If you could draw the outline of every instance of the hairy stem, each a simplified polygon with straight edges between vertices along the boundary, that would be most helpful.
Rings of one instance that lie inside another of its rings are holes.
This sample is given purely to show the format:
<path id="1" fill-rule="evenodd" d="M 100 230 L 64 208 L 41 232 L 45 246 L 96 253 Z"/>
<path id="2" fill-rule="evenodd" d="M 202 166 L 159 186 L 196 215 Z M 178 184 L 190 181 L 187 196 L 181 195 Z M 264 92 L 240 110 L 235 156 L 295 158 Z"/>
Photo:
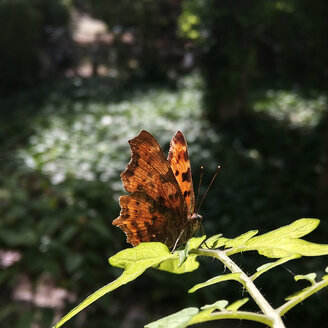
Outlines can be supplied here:
<path id="1" fill-rule="evenodd" d="M 239 273 L 244 286 L 253 299 L 259 307 L 265 316 L 270 319 L 272 328 L 285 328 L 282 320 L 279 314 L 268 302 L 263 296 L 257 288 L 251 278 L 246 275 L 239 267 L 239 266 L 228 257 L 225 252 L 220 250 L 202 249 L 198 249 L 197 253 L 201 255 L 214 257 L 218 259 L 233 273 Z"/>

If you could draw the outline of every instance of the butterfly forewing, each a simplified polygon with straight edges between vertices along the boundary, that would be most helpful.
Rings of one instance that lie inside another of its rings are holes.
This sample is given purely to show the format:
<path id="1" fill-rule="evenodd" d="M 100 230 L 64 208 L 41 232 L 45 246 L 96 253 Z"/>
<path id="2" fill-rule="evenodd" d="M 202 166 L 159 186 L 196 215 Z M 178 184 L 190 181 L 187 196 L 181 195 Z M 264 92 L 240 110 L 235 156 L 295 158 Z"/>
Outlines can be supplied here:
<path id="1" fill-rule="evenodd" d="M 195 202 L 195 198 L 194 194 L 190 163 L 187 145 L 186 141 L 181 131 L 177 131 L 175 135 L 171 140 L 169 152 L 168 156 L 168 160 L 176 179 L 178 183 L 182 194 L 186 203 L 189 217 L 191 217 L 194 212 Z"/>

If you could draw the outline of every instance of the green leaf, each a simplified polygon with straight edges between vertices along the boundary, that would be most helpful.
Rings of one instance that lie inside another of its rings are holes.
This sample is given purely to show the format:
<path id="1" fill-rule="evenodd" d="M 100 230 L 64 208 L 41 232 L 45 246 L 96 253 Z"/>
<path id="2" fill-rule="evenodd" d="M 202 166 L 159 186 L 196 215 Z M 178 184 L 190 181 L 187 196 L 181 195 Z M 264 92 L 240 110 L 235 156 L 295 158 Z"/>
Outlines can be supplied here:
<path id="1" fill-rule="evenodd" d="M 231 274 L 222 275 L 212 278 L 203 283 L 197 284 L 191 288 L 191 289 L 187 292 L 192 293 L 201 288 L 208 286 L 224 281 L 233 280 L 241 282 L 239 283 L 243 283 L 243 282 L 240 278 L 240 273 L 229 273 Z"/>
<path id="2" fill-rule="evenodd" d="M 230 311 L 235 312 L 246 303 L 248 302 L 249 298 L 244 298 L 240 300 L 238 300 L 236 301 L 227 307 L 226 308 L 227 311 Z"/>
<path id="3" fill-rule="evenodd" d="M 170 252 L 167 246 L 159 242 L 144 242 L 135 247 L 126 249 L 123 250 L 111 257 L 108 261 L 112 266 L 127 269 L 131 267 L 136 268 L 147 268 L 151 266 L 159 263 L 167 259 L 172 258 L 177 256 L 171 253 Z"/>
<path id="4" fill-rule="evenodd" d="M 179 251 L 174 252 L 175 257 L 170 258 L 160 263 L 156 268 L 160 270 L 166 271 L 177 274 L 180 274 L 193 271 L 199 268 L 199 264 L 197 260 L 196 261 L 197 255 L 195 254 L 190 254 L 190 250 L 191 251 L 198 248 L 203 242 L 206 238 L 206 236 L 196 237 L 190 239 L 187 243 L 184 249 Z M 178 255 L 178 258 L 175 256 Z"/>
<path id="5" fill-rule="evenodd" d="M 299 254 L 293 254 L 293 255 L 282 258 L 274 262 L 267 263 L 261 266 L 256 269 L 258 271 L 250 278 L 253 280 L 257 279 L 260 275 L 277 266 L 287 262 L 294 259 L 301 257 L 301 255 Z"/>
<path id="6" fill-rule="evenodd" d="M 294 254 L 298 254 L 304 256 L 319 256 L 328 254 L 328 245 L 322 244 L 311 243 L 301 239 L 287 239 L 285 240 L 281 240 L 281 242 L 276 244 L 272 244 L 270 248 L 269 244 L 264 247 L 259 247 L 258 250 L 259 254 L 272 258 L 279 258 L 293 255 Z"/>
<path id="7" fill-rule="evenodd" d="M 251 230 L 233 239 L 229 239 L 225 244 L 226 247 L 237 247 L 244 246 L 246 242 L 259 232 L 257 231 L 259 230 Z"/>
<path id="8" fill-rule="evenodd" d="M 209 309 L 214 311 L 215 310 L 220 310 L 220 311 L 224 310 L 229 303 L 228 301 L 224 300 L 220 300 L 208 305 L 201 306 L 201 310 L 209 310 Z"/>
<path id="9" fill-rule="evenodd" d="M 226 241 L 227 240 L 229 239 L 225 238 L 222 238 L 222 234 L 217 234 L 212 236 L 206 240 L 206 244 L 211 248 L 216 248 L 224 245 L 225 243 L 225 241 L 223 245 L 217 246 L 217 243 L 221 244 L 218 241 L 222 239 Z"/>
<path id="10" fill-rule="evenodd" d="M 171 254 L 166 245 L 158 242 L 153 242 L 151 243 L 141 243 L 137 246 L 133 248 L 129 248 L 121 251 L 110 258 L 109 259 L 109 263 L 113 266 L 125 269 L 121 276 L 116 279 L 116 280 L 101 288 L 89 296 L 81 303 L 61 319 L 53 328 L 58 328 L 82 310 L 106 294 L 131 281 L 132 281 L 142 274 L 146 269 L 159 264 L 161 262 L 178 256 L 177 255 Z"/>
<path id="11" fill-rule="evenodd" d="M 288 225 L 274 230 L 263 235 L 255 237 L 249 242 L 249 246 L 258 243 L 264 243 L 274 238 L 278 241 L 281 240 L 295 238 L 299 238 L 313 231 L 319 225 L 320 221 L 317 219 L 299 219 Z"/>
<path id="12" fill-rule="evenodd" d="M 179 254 L 179 265 L 182 265 L 187 258 L 188 258 L 189 252 L 193 250 L 198 248 L 203 242 L 206 238 L 205 234 L 204 236 L 199 237 L 195 237 L 188 240 L 187 244 L 186 244 L 184 249 L 176 252 L 177 253 Z"/>
<path id="13" fill-rule="evenodd" d="M 310 285 L 314 285 L 316 282 L 315 280 L 317 275 L 315 274 L 317 273 L 309 273 L 311 274 L 303 275 L 298 275 L 294 276 L 294 280 L 296 281 L 303 280 L 307 280 L 312 284 Z"/>
<path id="14" fill-rule="evenodd" d="M 185 249 L 188 249 L 188 253 L 189 252 L 194 249 L 197 249 L 203 243 L 206 238 L 206 235 L 204 235 L 200 237 L 194 237 L 190 239 L 189 240 L 186 245 Z"/>
<path id="15" fill-rule="evenodd" d="M 240 252 L 244 251 L 257 250 L 259 254 L 263 255 L 270 258 L 282 258 L 297 254 L 305 256 L 316 256 L 328 254 L 328 245 L 324 244 L 318 244 L 305 241 L 299 238 L 313 231 L 318 225 L 320 221 L 316 219 L 299 219 L 291 224 L 259 236 L 254 237 L 248 240 L 244 246 L 232 249 L 233 250 L 227 250 L 227 255 L 231 255 Z"/>
<path id="16" fill-rule="evenodd" d="M 188 323 L 192 317 L 194 317 L 199 311 L 199 309 L 194 307 L 190 307 L 168 316 L 160 319 L 154 322 L 150 323 L 145 326 L 145 328 L 168 328 L 166 327 L 175 328 L 183 328 L 188 326 Z"/>
<path id="17" fill-rule="evenodd" d="M 160 263 L 156 268 L 157 269 L 177 274 L 181 274 L 183 273 L 195 271 L 199 267 L 199 263 L 196 259 L 197 255 L 189 255 L 186 259 L 182 264 L 179 263 L 181 263 L 179 258 L 174 258 L 168 259 Z"/>

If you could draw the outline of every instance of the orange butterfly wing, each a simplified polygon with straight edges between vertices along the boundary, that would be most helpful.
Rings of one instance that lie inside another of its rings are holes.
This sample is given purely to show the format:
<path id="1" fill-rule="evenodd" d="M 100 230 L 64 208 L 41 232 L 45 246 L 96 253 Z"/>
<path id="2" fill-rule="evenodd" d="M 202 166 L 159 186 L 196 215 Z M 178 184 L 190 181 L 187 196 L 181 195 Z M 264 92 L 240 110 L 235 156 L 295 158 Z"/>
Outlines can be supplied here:
<path id="1" fill-rule="evenodd" d="M 194 214 L 195 206 L 195 199 L 192 178 L 190 162 L 189 157 L 187 144 L 185 139 L 181 131 L 177 131 L 175 135 L 171 140 L 169 152 L 168 156 L 168 160 L 176 179 L 178 183 L 187 206 L 188 214 L 189 218 Z"/>
<path id="2" fill-rule="evenodd" d="M 121 228 L 126 234 L 128 242 L 135 246 L 141 242 L 146 241 L 160 241 L 172 248 L 187 223 L 188 211 L 186 203 L 180 189 L 180 187 L 174 175 L 170 165 L 159 145 L 151 134 L 143 130 L 138 136 L 129 141 L 132 153 L 131 160 L 126 169 L 121 175 L 124 187 L 131 195 L 120 197 L 121 212 L 119 217 L 113 221 L 113 224 Z"/>

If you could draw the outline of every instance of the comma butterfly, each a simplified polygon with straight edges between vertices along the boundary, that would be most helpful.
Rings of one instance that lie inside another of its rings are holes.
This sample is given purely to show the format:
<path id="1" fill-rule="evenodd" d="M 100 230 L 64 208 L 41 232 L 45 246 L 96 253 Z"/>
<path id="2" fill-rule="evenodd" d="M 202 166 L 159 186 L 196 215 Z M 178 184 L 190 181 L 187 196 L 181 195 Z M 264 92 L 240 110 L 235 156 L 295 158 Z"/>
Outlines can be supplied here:
<path id="1" fill-rule="evenodd" d="M 161 148 L 155 139 L 149 132 L 142 130 L 138 136 L 129 141 L 132 154 L 131 159 L 125 171 L 122 172 L 121 177 L 125 190 L 132 194 L 121 196 L 119 200 L 121 208 L 120 216 L 113 221 L 113 225 L 120 227 L 127 236 L 127 242 L 135 246 L 141 242 L 158 241 L 164 243 L 170 248 L 187 242 L 200 227 L 202 216 L 195 212 L 195 201 L 190 164 L 186 140 L 181 131 L 177 131 L 170 143 L 168 158 L 166 158 Z"/>

